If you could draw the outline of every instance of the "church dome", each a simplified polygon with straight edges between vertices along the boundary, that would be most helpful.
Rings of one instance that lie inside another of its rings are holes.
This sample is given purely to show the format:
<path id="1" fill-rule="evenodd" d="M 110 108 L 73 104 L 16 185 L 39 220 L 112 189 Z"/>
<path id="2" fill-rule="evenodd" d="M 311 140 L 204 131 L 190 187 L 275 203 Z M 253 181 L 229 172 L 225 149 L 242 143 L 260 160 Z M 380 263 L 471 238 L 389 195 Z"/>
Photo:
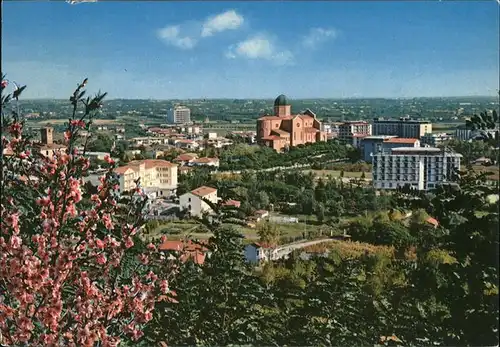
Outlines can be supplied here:
<path id="1" fill-rule="evenodd" d="M 287 97 L 285 95 L 281 94 L 275 99 L 274 106 L 284 106 L 289 105 L 288 102 Z"/>

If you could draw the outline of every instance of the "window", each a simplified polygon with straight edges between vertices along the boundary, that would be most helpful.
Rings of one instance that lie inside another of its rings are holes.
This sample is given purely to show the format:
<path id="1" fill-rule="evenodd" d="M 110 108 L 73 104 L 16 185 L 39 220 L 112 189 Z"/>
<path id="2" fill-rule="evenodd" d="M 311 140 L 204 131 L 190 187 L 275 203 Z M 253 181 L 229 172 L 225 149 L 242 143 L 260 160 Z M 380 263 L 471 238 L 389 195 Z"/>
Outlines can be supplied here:
<path id="1" fill-rule="evenodd" d="M 277 122 L 275 125 L 275 128 L 278 128 L 279 126 L 279 124 Z"/>
<path id="2" fill-rule="evenodd" d="M 188 198 L 188 202 L 191 202 L 191 198 Z"/>
<path id="3" fill-rule="evenodd" d="M 299 127 L 300 127 L 300 123 L 297 123 L 296 126 Z"/>

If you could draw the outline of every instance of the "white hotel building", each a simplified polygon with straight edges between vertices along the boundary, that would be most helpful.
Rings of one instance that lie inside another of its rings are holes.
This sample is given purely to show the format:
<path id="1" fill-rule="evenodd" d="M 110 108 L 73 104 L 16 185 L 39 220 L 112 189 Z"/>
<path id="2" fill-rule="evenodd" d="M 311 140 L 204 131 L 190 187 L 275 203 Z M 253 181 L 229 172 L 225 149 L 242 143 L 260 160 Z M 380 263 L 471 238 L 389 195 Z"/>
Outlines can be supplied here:
<path id="1" fill-rule="evenodd" d="M 455 168 L 460 169 L 460 160 L 463 155 L 438 148 L 428 147 L 417 148 L 407 147 L 401 147 L 386 151 L 373 154 L 373 164 L 372 171 L 374 188 L 379 189 L 394 189 L 408 185 L 415 189 L 422 190 L 430 190 L 435 188 L 440 184 L 449 181 L 450 176 Z"/>

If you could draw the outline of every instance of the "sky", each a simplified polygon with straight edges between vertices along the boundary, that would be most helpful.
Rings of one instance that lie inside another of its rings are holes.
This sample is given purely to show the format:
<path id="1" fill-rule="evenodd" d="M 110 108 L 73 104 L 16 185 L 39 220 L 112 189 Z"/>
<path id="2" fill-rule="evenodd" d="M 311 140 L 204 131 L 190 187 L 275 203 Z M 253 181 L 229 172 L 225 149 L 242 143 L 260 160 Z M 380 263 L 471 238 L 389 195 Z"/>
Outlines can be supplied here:
<path id="1" fill-rule="evenodd" d="M 80 80 L 89 77 L 88 91 L 107 91 L 110 99 L 264 98 L 270 99 L 282 93 L 293 99 L 306 98 L 421 97 L 495 95 L 499 87 L 499 5 L 495 0 L 477 1 L 389 1 L 384 2 L 256 1 L 235 2 L 103 1 L 73 5 L 60 1 L 2 1 L 2 70 L 9 80 L 28 86 L 23 95 L 28 98 L 67 98 Z"/>

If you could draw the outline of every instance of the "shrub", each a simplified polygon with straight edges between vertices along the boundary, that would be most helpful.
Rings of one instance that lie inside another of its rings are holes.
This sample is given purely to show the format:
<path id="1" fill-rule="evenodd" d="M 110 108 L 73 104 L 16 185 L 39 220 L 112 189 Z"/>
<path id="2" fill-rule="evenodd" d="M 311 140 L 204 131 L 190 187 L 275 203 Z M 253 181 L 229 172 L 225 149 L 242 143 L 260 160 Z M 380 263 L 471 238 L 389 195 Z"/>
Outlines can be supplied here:
<path id="1" fill-rule="evenodd" d="M 2 139 L 2 154 L 4 147 L 11 155 L 2 157 L 1 183 L 2 187 L 0 218 L 0 344 L 34 346 L 46 345 L 61 346 L 116 346 L 125 335 L 135 340 L 141 338 L 143 326 L 152 319 L 152 312 L 161 294 L 168 292 L 167 271 L 165 263 L 153 244 L 144 247 L 135 235 L 143 223 L 144 195 L 138 187 L 126 204 L 120 204 L 119 181 L 113 171 L 115 162 L 106 156 L 108 171 L 102 178 L 96 194 L 89 194 L 83 185 L 83 179 L 89 168 L 89 160 L 76 154 L 74 143 L 80 129 L 90 130 L 92 119 L 101 107 L 105 94 L 84 98 L 87 80 L 83 81 L 69 98 L 74 112 L 64 134 L 67 149 L 50 156 L 36 154 L 36 144 L 23 134 L 24 122 L 20 120 L 19 97 L 25 87 L 18 88 L 11 94 L 3 95 L 8 83 L 2 80 L 2 120 L 8 132 Z M 16 101 L 11 118 L 5 114 L 4 108 L 10 101 Z M 76 118 L 78 107 L 83 106 L 83 117 Z"/>

